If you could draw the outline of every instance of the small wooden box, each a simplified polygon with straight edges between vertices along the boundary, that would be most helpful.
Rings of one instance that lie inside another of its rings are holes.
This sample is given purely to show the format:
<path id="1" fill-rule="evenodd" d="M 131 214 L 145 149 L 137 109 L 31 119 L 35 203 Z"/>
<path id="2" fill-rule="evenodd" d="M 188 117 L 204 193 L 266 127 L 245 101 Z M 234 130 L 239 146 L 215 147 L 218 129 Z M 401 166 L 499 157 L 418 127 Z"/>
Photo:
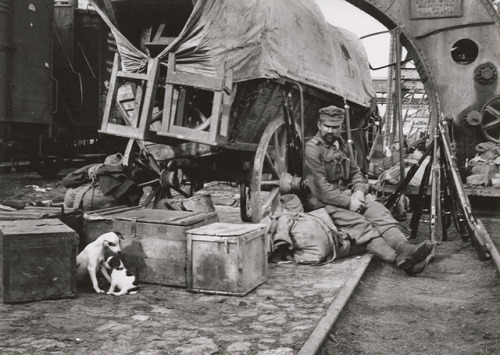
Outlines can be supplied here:
<path id="1" fill-rule="evenodd" d="M 267 280 L 267 260 L 264 231 L 264 225 L 248 224 L 216 223 L 188 231 L 187 258 L 187 291 L 243 296 Z"/>
<path id="2" fill-rule="evenodd" d="M 147 209 L 136 207 L 116 210 L 95 211 L 84 216 L 84 231 L 87 242 L 91 242 L 104 233 L 111 231 L 120 232 L 124 238 L 121 245 L 125 266 L 137 275 L 139 282 L 151 283 L 174 286 L 186 287 L 186 230 L 218 221 L 217 212 L 194 212 Z"/>
<path id="3" fill-rule="evenodd" d="M 0 293 L 5 303 L 10 303 L 70 297 L 74 297 L 76 293 L 76 281 L 75 277 L 76 265 L 76 253 L 78 241 L 77 233 L 57 219 L 39 219 L 32 220 L 0 221 Z"/>

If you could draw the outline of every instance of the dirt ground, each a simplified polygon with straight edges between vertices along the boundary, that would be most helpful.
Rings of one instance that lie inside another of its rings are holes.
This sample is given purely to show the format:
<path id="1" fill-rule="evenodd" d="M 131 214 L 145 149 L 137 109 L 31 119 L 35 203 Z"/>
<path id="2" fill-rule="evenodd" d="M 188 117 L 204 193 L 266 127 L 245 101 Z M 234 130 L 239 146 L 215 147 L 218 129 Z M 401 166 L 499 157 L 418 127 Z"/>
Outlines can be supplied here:
<path id="1" fill-rule="evenodd" d="M 491 261 L 479 261 L 476 253 L 469 243 L 464 243 L 456 234 L 452 225 L 450 229 L 450 240 L 438 246 L 435 261 L 418 277 L 407 277 L 401 271 L 374 259 L 321 349 L 320 354 L 500 354 L 500 277 Z M 18 208 L 33 203 L 50 200 L 57 202 L 63 201 L 64 189 L 59 182 L 65 171 L 55 179 L 44 179 L 33 173 L 16 173 L 0 174 L 0 204 Z M 112 310 L 104 310 L 93 307 L 90 293 L 83 298 L 89 298 L 87 310 L 81 310 L 82 316 L 89 312 L 99 313 L 103 317 L 109 317 L 110 321 L 97 332 L 85 334 L 85 337 L 66 337 L 61 334 L 53 347 L 46 347 L 44 353 L 72 353 L 66 345 L 71 342 L 102 340 L 106 332 L 119 329 L 117 323 L 112 321 L 118 316 Z M 29 340 L 30 334 L 29 326 L 48 316 L 53 331 L 64 327 L 71 332 L 71 324 L 60 324 L 61 317 L 48 315 L 42 307 L 38 312 L 31 309 L 26 315 L 26 323 L 18 324 L 17 332 L 23 332 Z M 500 213 L 495 217 L 482 218 L 490 235 L 499 246 L 500 234 Z M 156 334 L 154 324 L 148 324 L 151 329 L 151 343 L 156 343 L 156 348 L 145 349 L 142 353 L 171 353 L 162 349 L 161 339 L 176 334 Z M 195 344 L 193 349 L 205 349 L 200 351 L 193 350 L 192 354 L 220 354 L 215 350 L 210 350 L 210 344 L 204 346 Z M 427 216 L 423 215 L 417 241 L 427 238 Z M 242 342 L 229 353 L 250 354 L 255 352 L 246 349 Z M 159 301 L 168 295 L 151 291 Z M 250 311 L 243 300 L 238 306 L 245 312 Z M 5 340 L 6 328 L 0 325 L 0 334 Z M 168 316 L 171 309 L 158 310 Z M 237 340 L 238 336 L 234 333 L 232 340 Z M 130 339 L 119 339 L 116 341 L 125 342 Z M 152 306 L 143 303 L 144 309 Z M 141 299 L 149 295 L 143 292 Z M 9 314 L 1 314 L 4 320 Z M 90 345 L 85 351 L 93 350 Z M 116 300 L 117 305 L 124 301 Z"/>
<path id="2" fill-rule="evenodd" d="M 32 172 L 14 172 L 0 173 L 0 204 L 18 209 L 24 208 L 26 206 L 47 201 L 58 202 L 62 202 L 66 191 L 61 182 L 62 177 L 75 169 L 67 169 L 62 171 L 56 178 L 48 179 L 42 177 L 36 173 Z"/>
<path id="3" fill-rule="evenodd" d="M 476 253 L 469 243 L 463 243 L 460 237 L 453 235 L 451 240 L 440 244 L 436 250 L 436 260 L 419 276 L 410 278 L 406 277 L 399 271 L 374 259 L 369 267 L 355 293 L 332 330 L 321 354 L 468 354 L 500 354 L 500 277 L 491 260 L 487 261 L 479 261 Z M 490 234 L 498 244 L 500 219 L 483 220 Z M 419 227 L 425 230 L 426 226 L 422 222 Z"/>

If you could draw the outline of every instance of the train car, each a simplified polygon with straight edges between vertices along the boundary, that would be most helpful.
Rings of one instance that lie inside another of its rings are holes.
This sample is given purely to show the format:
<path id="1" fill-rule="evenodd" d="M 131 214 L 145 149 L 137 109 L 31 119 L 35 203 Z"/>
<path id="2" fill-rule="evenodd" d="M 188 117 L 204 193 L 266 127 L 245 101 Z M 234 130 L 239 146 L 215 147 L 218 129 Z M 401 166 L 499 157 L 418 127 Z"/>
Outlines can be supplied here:
<path id="1" fill-rule="evenodd" d="M 0 80 L 0 162 L 9 168 L 29 164 L 43 176 L 55 175 L 65 163 L 78 159 L 89 157 L 89 153 L 101 156 L 107 152 L 107 146 L 102 146 L 98 131 L 102 114 L 115 50 L 114 41 L 107 27 L 94 11 L 77 8 L 71 1 L 66 3 L 36 0 L 30 2 L 2 0 L 0 41 L 7 44 L 0 48 L 0 73 L 5 77 Z"/>
<path id="2" fill-rule="evenodd" d="M 80 9 L 71 3 L 65 4 L 58 4 L 54 10 L 54 75 L 57 85 L 54 93 L 56 100 L 56 106 L 54 112 L 54 121 L 58 128 L 58 138 L 65 148 L 63 157 L 68 159 L 81 158 L 79 159 L 91 158 L 99 160 L 102 156 L 122 148 L 125 144 L 119 140 L 110 140 L 108 136 L 102 138 L 98 131 L 103 113 L 116 45 L 108 28 L 94 10 L 88 8 Z"/>
<path id="3" fill-rule="evenodd" d="M 28 157 L 33 155 L 38 141 L 43 138 L 54 138 L 54 126 L 53 115 L 55 107 L 53 98 L 53 87 L 54 81 L 52 61 L 52 22 L 53 4 L 42 0 L 26 2 L 21 1 L 1 0 L 0 5 L 0 69 L 0 154 L 2 161 L 17 160 L 21 154 Z"/>

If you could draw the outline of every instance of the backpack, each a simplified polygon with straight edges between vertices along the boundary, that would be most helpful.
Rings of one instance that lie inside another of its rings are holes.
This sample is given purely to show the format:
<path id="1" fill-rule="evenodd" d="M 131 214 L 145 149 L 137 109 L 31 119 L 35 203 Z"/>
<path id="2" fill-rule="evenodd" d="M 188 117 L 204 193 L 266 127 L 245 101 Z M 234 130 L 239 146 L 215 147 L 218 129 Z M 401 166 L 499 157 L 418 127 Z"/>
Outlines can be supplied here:
<path id="1" fill-rule="evenodd" d="M 337 230 L 325 208 L 321 208 L 308 213 L 296 212 L 296 213 L 285 211 L 273 218 L 274 228 L 271 226 L 272 250 L 272 259 L 274 251 L 275 255 L 284 255 L 284 249 L 294 262 L 301 264 L 316 265 L 322 265 L 333 261 L 338 258 L 348 256 L 350 249 L 350 244 L 347 235 Z"/>

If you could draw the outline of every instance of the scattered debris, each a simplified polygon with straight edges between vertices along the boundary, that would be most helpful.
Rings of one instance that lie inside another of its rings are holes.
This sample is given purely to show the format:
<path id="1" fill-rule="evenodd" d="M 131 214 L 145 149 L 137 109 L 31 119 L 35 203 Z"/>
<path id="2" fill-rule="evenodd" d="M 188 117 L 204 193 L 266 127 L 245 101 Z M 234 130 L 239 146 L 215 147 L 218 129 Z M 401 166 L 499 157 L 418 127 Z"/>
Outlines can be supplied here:
<path id="1" fill-rule="evenodd" d="M 29 202 L 29 204 L 27 205 L 31 206 L 48 207 L 54 206 L 53 205 L 53 201 L 51 200 L 41 200 L 43 201 L 39 201 Z"/>
<path id="2" fill-rule="evenodd" d="M 29 188 L 29 187 L 33 188 L 34 191 L 39 192 L 46 192 L 52 190 L 49 188 L 42 188 L 36 185 L 26 185 L 25 187 Z"/>

